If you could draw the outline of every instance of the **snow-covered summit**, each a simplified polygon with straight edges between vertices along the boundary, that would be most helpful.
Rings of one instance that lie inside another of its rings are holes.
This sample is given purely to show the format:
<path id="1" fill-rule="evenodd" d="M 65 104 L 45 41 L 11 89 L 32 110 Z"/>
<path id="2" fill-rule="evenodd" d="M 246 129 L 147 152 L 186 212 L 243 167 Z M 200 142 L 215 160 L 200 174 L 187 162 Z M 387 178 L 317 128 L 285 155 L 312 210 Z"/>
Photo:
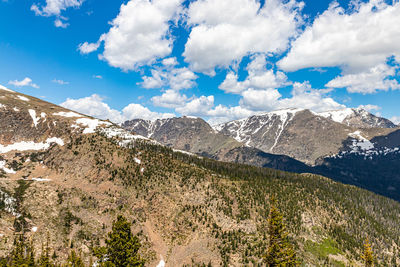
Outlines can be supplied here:
<path id="1" fill-rule="evenodd" d="M 397 126 L 389 120 L 375 115 L 362 108 L 345 108 L 345 109 L 329 111 L 325 112 L 318 113 L 318 115 L 332 120 L 336 122 L 344 124 L 348 126 L 359 128 L 394 128 Z"/>

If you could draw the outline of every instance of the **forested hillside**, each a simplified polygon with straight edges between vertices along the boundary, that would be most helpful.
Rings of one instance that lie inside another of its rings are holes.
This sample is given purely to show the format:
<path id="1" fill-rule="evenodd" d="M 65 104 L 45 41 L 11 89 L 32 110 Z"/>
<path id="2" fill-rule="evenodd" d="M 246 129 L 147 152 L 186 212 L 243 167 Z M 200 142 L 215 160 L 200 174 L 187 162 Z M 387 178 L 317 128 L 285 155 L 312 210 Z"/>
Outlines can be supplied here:
<path id="1" fill-rule="evenodd" d="M 175 152 L 168 148 L 146 141 L 138 141 L 127 147 L 120 146 L 122 140 L 115 136 L 112 140 L 103 133 L 98 133 L 72 137 L 64 147 L 53 145 L 49 151 L 24 155 L 15 155 L 15 160 L 21 164 L 21 168 L 33 168 L 43 164 L 53 179 L 47 182 L 1 179 L 2 192 L 15 197 L 15 212 L 21 216 L 13 216 L 8 205 L 3 204 L 2 224 L 11 230 L 5 233 L 9 239 L 2 239 L 1 245 L 3 256 L 10 252 L 14 232 L 22 231 L 37 244 L 43 243 L 50 236 L 50 246 L 60 261 L 66 257 L 70 248 L 77 249 L 88 264 L 94 247 L 102 243 L 116 215 L 123 214 L 134 224 L 133 231 L 138 234 L 142 244 L 140 253 L 150 266 L 158 262 L 160 253 L 169 266 L 204 264 L 241 266 L 262 264 L 268 242 L 267 226 L 271 196 L 276 196 L 278 208 L 282 211 L 289 235 L 301 262 L 316 265 L 330 264 L 339 266 L 360 264 L 364 240 L 369 239 L 380 263 L 388 263 L 398 256 L 400 211 L 399 203 L 358 188 L 341 184 L 319 176 L 295 174 L 237 164 L 226 163 Z M 31 160 L 28 167 L 25 162 L 28 156 Z M 33 231 L 32 225 L 38 228 Z M 40 251 L 39 244 L 36 251 Z"/>

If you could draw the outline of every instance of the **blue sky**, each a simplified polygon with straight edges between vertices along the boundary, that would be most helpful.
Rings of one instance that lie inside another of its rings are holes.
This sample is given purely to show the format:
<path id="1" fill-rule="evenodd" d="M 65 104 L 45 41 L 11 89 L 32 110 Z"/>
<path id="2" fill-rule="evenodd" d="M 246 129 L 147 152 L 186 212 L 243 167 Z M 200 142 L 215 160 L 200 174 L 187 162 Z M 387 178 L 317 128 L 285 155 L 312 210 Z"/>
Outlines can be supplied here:
<path id="1" fill-rule="evenodd" d="M 206 0 L 189 1 L 177 0 L 133 0 L 127 1 L 83 0 L 36 0 L 30 1 L 0 0 L 0 84 L 14 90 L 41 98 L 87 114 L 120 122 L 126 119 L 141 118 L 149 119 L 185 115 L 200 116 L 213 123 L 242 118 L 257 113 L 286 108 L 308 108 L 318 112 L 335 109 L 363 106 L 372 112 L 400 122 L 400 86 L 399 82 L 400 42 L 400 3 L 396 1 L 308 1 Z"/>

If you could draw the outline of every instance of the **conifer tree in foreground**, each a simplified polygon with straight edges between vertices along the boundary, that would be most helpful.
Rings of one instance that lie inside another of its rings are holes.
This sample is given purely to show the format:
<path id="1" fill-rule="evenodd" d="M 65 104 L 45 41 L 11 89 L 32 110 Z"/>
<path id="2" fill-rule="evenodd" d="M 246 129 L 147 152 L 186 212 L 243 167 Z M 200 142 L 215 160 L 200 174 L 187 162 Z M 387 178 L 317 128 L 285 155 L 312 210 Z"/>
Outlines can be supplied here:
<path id="1" fill-rule="evenodd" d="M 299 262 L 297 259 L 296 254 L 292 246 L 289 241 L 285 226 L 283 222 L 283 217 L 282 215 L 276 206 L 276 201 L 274 197 L 271 197 L 270 202 L 270 212 L 268 222 L 269 244 L 265 258 L 267 266 L 299 266 Z"/>
<path id="2" fill-rule="evenodd" d="M 364 244 L 364 248 L 363 255 L 361 256 L 364 262 L 364 266 L 368 267 L 373 266 L 374 258 L 372 249 L 368 239 L 366 239 Z"/>
<path id="3" fill-rule="evenodd" d="M 138 237 L 133 235 L 131 231 L 131 224 L 123 216 L 119 215 L 116 221 L 113 222 L 112 231 L 108 233 L 108 237 L 105 241 L 107 246 L 96 249 L 96 255 L 99 259 L 100 266 L 105 266 L 109 267 L 113 266 L 124 267 L 139 267 L 144 266 L 144 260 L 142 260 L 138 252 L 141 245 Z"/>

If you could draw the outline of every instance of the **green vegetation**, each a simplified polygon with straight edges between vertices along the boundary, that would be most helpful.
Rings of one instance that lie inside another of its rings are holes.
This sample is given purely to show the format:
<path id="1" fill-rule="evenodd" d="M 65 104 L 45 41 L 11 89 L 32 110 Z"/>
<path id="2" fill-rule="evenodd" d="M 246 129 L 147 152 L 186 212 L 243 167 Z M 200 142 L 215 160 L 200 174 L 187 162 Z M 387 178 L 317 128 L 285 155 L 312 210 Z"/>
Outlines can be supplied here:
<path id="1" fill-rule="evenodd" d="M 69 188 L 59 187 L 53 191 L 56 215 L 51 229 L 58 235 L 54 238 L 62 241 L 47 254 L 51 255 L 57 248 L 58 262 L 66 259 L 68 253 L 74 262 L 76 257 L 81 258 L 87 264 L 91 256 L 95 255 L 94 259 L 103 258 L 107 254 L 140 253 L 140 258 L 132 258 L 132 262 L 142 263 L 141 258 L 152 262 L 156 260 L 149 237 L 142 232 L 144 224 L 151 219 L 154 232 L 162 233 L 162 240 L 171 248 L 188 244 L 193 236 L 199 234 L 207 241 L 200 244 L 213 253 L 212 266 L 264 266 L 263 258 L 267 255 L 276 255 L 283 251 L 301 263 L 315 266 L 342 265 L 348 266 L 355 262 L 362 262 L 363 242 L 368 235 L 374 250 L 384 252 L 375 261 L 382 265 L 397 262 L 400 245 L 400 207 L 399 203 L 353 186 L 344 185 L 316 175 L 308 174 L 296 174 L 239 164 L 226 163 L 175 152 L 168 148 L 140 140 L 126 147 L 120 147 L 118 138 L 111 140 L 100 134 L 74 136 L 64 147 L 54 146 L 45 154 L 36 155 L 46 166 L 64 177 L 70 177 L 74 181 L 84 181 L 84 187 L 74 184 Z M 114 218 L 123 213 L 127 220 L 119 223 L 111 233 L 130 228 L 126 224 L 135 221 L 137 236 L 106 235 L 111 223 L 107 218 Z M 191 266 L 208 266 L 210 259 L 196 259 L 191 263 L 187 262 L 181 263 Z M 120 236 L 128 245 L 128 251 L 114 244 Z M 86 252 L 77 250 L 72 256 L 72 249 L 84 247 L 88 248 Z M 272 205 L 269 200 L 273 194 L 277 202 Z M 85 191 L 92 184 L 95 191 Z M 277 233 L 274 238 L 270 238 L 272 232 Z M 275 232 L 267 225 L 274 225 Z M 280 246 L 274 246 L 273 240 Z"/>
<path id="2" fill-rule="evenodd" d="M 364 249 L 363 253 L 362 258 L 366 267 L 368 267 L 373 266 L 374 262 L 374 258 L 371 246 L 368 240 L 369 239 L 366 239 L 364 245 Z"/>
<path id="3" fill-rule="evenodd" d="M 299 264 L 297 259 L 296 254 L 292 246 L 289 241 L 283 221 L 283 216 L 276 207 L 276 199 L 272 196 L 271 198 L 270 213 L 268 221 L 268 227 L 269 241 L 268 246 L 267 253 L 265 257 L 266 264 L 269 266 L 298 266 Z"/>
<path id="4" fill-rule="evenodd" d="M 98 258 L 101 266 L 105 266 L 109 267 L 114 266 L 120 266 L 139 267 L 144 266 L 144 261 L 140 257 L 138 253 L 140 247 L 140 243 L 138 238 L 131 233 L 131 225 L 121 214 L 113 224 L 112 228 L 112 232 L 108 233 L 108 238 L 105 240 L 106 246 L 95 249 L 97 258 Z"/>
<path id="5" fill-rule="evenodd" d="M 110 267 L 139 267 L 144 266 L 144 260 L 142 260 L 138 252 L 140 245 L 138 238 L 131 233 L 131 225 L 121 214 L 113 224 L 112 231 L 108 233 L 108 237 L 106 240 L 106 246 L 95 248 L 93 254 L 98 260 L 99 266 Z M 65 263 L 63 264 L 57 263 L 50 257 L 51 249 L 49 245 L 49 237 L 45 246 L 42 245 L 41 253 L 38 259 L 35 259 L 35 255 L 33 241 L 27 243 L 24 234 L 19 234 L 15 236 L 13 249 L 9 255 L 4 258 L 0 258 L 0 267 L 80 267 L 91 266 L 92 264 L 86 265 L 83 260 L 80 254 L 77 254 L 75 250 L 71 249 Z"/>
<path id="6" fill-rule="evenodd" d="M 335 255 L 342 254 L 344 253 L 337 248 L 337 243 L 333 240 L 329 238 L 325 238 L 321 243 L 313 242 L 309 240 L 306 241 L 305 246 L 306 251 L 310 252 L 315 255 L 316 255 L 320 258 L 325 259 L 330 255 Z"/>

